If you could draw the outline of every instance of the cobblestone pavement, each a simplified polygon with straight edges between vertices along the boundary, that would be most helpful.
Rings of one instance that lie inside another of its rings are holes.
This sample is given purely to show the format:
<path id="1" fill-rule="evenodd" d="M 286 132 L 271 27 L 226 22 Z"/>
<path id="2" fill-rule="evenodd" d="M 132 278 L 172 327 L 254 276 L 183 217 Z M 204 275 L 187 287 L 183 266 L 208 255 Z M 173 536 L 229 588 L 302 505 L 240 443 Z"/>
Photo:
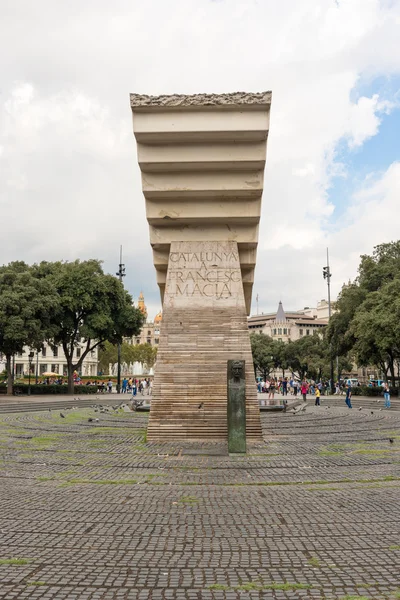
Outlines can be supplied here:
<path id="1" fill-rule="evenodd" d="M 63 419 L 58 411 L 0 414 L 0 485 L 0 599 L 86 600 L 137 599 L 236 599 L 265 598 L 286 599 L 400 599 L 400 413 L 389 410 L 352 410 L 324 406 L 307 408 L 304 414 L 262 413 L 264 443 L 252 444 L 246 456 L 228 457 L 226 444 L 178 443 L 146 443 L 147 414 L 120 412 L 96 412 L 92 409 L 67 410 Z"/>

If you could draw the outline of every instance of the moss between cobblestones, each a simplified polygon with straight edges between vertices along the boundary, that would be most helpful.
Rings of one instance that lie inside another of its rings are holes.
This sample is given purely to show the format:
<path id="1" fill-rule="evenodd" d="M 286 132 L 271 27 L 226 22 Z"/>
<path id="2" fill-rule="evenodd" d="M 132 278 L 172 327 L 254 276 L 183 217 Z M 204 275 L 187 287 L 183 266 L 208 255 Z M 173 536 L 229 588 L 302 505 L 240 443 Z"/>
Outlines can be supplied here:
<path id="1" fill-rule="evenodd" d="M 29 559 L 17 558 L 12 558 L 10 559 L 0 559 L 0 565 L 6 565 L 19 566 L 29 564 L 31 561 Z"/>
<path id="2" fill-rule="evenodd" d="M 321 566 L 321 565 L 318 558 L 314 557 L 312 557 L 308 559 L 308 562 L 311 566 L 320 568 Z"/>
<path id="3" fill-rule="evenodd" d="M 321 586 L 312 586 L 311 584 L 291 583 L 286 582 L 284 583 L 277 583 L 273 582 L 269 584 L 266 584 L 251 582 L 250 582 L 236 586 L 231 586 L 220 584 L 213 584 L 207 587 L 211 590 L 221 590 L 228 591 L 232 590 L 237 591 L 254 591 L 273 590 L 288 591 L 317 588 Z"/>
<path id="4" fill-rule="evenodd" d="M 397 551 L 399 550 L 400 552 L 400 545 L 393 545 L 389 547 L 389 550 L 393 551 Z"/>

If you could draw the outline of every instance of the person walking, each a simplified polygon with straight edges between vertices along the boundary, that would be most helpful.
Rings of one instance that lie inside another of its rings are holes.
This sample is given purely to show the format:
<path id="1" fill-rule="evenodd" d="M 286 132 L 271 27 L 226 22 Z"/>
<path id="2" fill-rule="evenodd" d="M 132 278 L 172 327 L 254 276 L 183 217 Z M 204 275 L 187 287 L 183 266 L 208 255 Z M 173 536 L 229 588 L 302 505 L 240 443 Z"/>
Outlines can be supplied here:
<path id="1" fill-rule="evenodd" d="M 271 379 L 270 383 L 268 399 L 272 398 L 272 399 L 274 398 L 275 390 L 275 380 L 273 379 Z"/>
<path id="2" fill-rule="evenodd" d="M 293 380 L 293 393 L 295 397 L 297 397 L 298 387 L 298 382 L 295 380 Z"/>
<path id="3" fill-rule="evenodd" d="M 282 382 L 282 394 L 283 396 L 287 396 L 287 393 L 288 381 L 286 377 Z"/>
<path id="4" fill-rule="evenodd" d="M 315 390 L 315 406 L 320 406 L 320 400 L 321 392 L 318 386 L 317 386 Z"/>
<path id="5" fill-rule="evenodd" d="M 384 386 L 384 404 L 385 408 L 389 409 L 391 407 L 390 396 L 390 389 L 388 383 L 385 383 Z"/>
<path id="6" fill-rule="evenodd" d="M 351 386 L 349 385 L 346 390 L 346 395 L 345 402 L 349 409 L 352 409 L 351 399 L 352 395 Z"/>
<path id="7" fill-rule="evenodd" d="M 109 379 L 107 384 L 108 392 L 108 393 L 112 393 L 112 390 L 113 384 L 111 379 Z"/>
<path id="8" fill-rule="evenodd" d="M 307 398 L 307 395 L 308 387 L 307 383 L 304 379 L 301 385 L 301 393 L 303 397 L 303 401 L 306 402 Z"/>
<path id="9" fill-rule="evenodd" d="M 122 382 L 122 393 L 126 393 L 127 391 L 128 380 L 127 380 L 125 376 Z"/>

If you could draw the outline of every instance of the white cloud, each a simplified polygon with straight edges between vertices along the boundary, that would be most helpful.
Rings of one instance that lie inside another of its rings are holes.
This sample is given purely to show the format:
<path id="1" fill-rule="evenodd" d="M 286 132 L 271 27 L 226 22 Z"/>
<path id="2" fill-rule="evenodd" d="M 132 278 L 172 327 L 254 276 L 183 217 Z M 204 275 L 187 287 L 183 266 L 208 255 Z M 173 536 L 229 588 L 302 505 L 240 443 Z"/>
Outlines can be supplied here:
<path id="1" fill-rule="evenodd" d="M 274 307 L 280 296 L 292 308 L 317 301 L 325 292 L 320 269 L 329 242 L 338 278 L 347 279 L 354 274 L 355 258 L 363 251 L 370 251 L 380 228 L 372 236 L 359 235 L 359 196 L 355 197 L 338 231 L 327 235 L 329 218 L 334 210 L 328 199 L 333 177 L 349 175 L 335 149 L 339 140 L 346 139 L 350 148 L 359 148 L 370 137 L 378 134 L 382 115 L 393 108 L 397 99 L 374 95 L 353 101 L 350 94 L 360 79 L 399 73 L 398 42 L 400 3 L 375 0 L 288 0 L 282 4 L 271 0 L 234 0 L 215 2 L 205 0 L 137 1 L 65 3 L 42 0 L 40 14 L 30 0 L 22 0 L 0 8 L 0 65 L 3 79 L 0 97 L 0 202 L 2 213 L 2 260 L 33 260 L 97 256 L 105 259 L 107 268 L 114 272 L 120 243 L 124 243 L 128 287 L 136 296 L 142 288 L 149 300 L 150 315 L 160 307 L 152 263 L 129 107 L 129 92 L 158 93 L 273 89 L 273 100 L 256 284 L 265 309 Z M 369 227 L 380 218 L 382 206 L 378 198 L 363 198 L 372 222 L 361 220 Z M 372 190 L 385 180 L 387 203 L 395 184 L 390 171 L 370 186 Z M 399 226 L 398 217 L 392 215 L 390 227 Z"/>

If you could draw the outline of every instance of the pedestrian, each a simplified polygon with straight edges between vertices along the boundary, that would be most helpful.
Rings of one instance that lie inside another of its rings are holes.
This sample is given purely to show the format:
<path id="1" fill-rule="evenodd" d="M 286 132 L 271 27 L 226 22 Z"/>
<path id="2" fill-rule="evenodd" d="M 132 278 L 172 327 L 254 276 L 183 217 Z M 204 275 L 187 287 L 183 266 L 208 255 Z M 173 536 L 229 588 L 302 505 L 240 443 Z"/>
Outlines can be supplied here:
<path id="1" fill-rule="evenodd" d="M 301 385 L 301 393 L 303 397 L 303 401 L 306 402 L 307 396 L 308 386 L 306 381 L 304 379 Z"/>
<path id="2" fill-rule="evenodd" d="M 321 392 L 318 386 L 317 386 L 315 390 L 315 406 L 320 406 L 320 398 Z"/>
<path id="3" fill-rule="evenodd" d="M 293 393 L 295 397 L 297 397 L 298 387 L 298 382 L 295 380 L 293 380 Z"/>
<path id="4" fill-rule="evenodd" d="M 272 399 L 274 398 L 275 390 L 275 380 L 272 378 L 270 382 L 269 391 L 268 399 L 269 397 L 269 399 L 272 398 Z"/>
<path id="5" fill-rule="evenodd" d="M 122 393 L 126 393 L 127 391 L 128 380 L 127 380 L 125 376 L 122 382 Z"/>
<path id="6" fill-rule="evenodd" d="M 389 409 L 391 407 L 390 396 L 390 389 L 388 383 L 385 383 L 384 386 L 384 404 L 385 408 Z"/>
<path id="7" fill-rule="evenodd" d="M 113 383 L 111 379 L 109 379 L 107 383 L 108 393 L 112 393 L 112 391 Z"/>
<path id="8" fill-rule="evenodd" d="M 349 409 L 353 408 L 352 407 L 351 400 L 352 394 L 351 387 L 352 386 L 348 385 L 346 391 L 346 395 L 345 402 Z"/>
<path id="9" fill-rule="evenodd" d="M 286 377 L 282 382 L 282 394 L 283 396 L 287 396 L 288 379 Z"/>

